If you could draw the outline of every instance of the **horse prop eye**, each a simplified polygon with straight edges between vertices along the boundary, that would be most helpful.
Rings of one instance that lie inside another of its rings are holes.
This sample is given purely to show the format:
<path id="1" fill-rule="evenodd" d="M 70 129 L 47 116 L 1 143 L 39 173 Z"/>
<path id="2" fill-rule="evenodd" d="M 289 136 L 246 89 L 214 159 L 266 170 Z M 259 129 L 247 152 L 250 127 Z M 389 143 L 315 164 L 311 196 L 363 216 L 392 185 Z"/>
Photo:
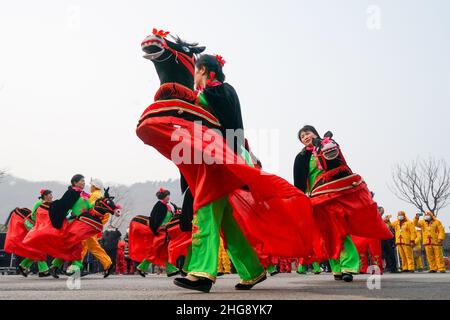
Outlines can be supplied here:
<path id="1" fill-rule="evenodd" d="M 190 53 L 190 49 L 188 47 L 184 46 L 182 48 L 186 53 Z"/>

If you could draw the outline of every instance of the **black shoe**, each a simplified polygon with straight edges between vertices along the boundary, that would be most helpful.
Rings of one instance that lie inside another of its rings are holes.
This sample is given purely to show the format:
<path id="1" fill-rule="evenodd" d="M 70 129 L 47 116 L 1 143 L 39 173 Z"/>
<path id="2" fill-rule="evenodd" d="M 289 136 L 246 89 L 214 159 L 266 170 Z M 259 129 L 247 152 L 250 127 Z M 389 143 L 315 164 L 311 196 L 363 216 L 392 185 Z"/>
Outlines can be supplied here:
<path id="1" fill-rule="evenodd" d="M 109 277 L 114 267 L 114 266 L 112 263 L 111 265 L 108 269 L 104 271 L 104 278 L 105 278 Z"/>
<path id="2" fill-rule="evenodd" d="M 415 271 L 414 270 L 410 270 L 409 273 L 415 273 Z"/>
<path id="3" fill-rule="evenodd" d="M 180 273 L 182 277 L 187 277 L 188 274 L 184 271 L 185 270 L 180 269 Z"/>
<path id="4" fill-rule="evenodd" d="M 342 279 L 346 282 L 352 282 L 353 280 L 353 276 L 351 274 L 345 273 L 344 273 L 342 277 Z"/>
<path id="5" fill-rule="evenodd" d="M 217 272 L 217 277 L 220 277 L 224 275 L 226 273 L 220 272 L 218 274 Z"/>
<path id="6" fill-rule="evenodd" d="M 271 273 L 270 272 L 270 276 L 274 276 L 280 273 L 281 272 L 277 270 Z"/>
<path id="7" fill-rule="evenodd" d="M 181 273 L 180 270 L 178 270 L 169 274 L 167 274 L 167 277 L 173 277 L 180 274 Z"/>
<path id="8" fill-rule="evenodd" d="M 314 272 L 315 275 L 320 275 L 322 273 L 320 272 Z"/>
<path id="9" fill-rule="evenodd" d="M 23 268 L 20 264 L 18 267 L 18 269 L 19 271 L 22 276 L 27 277 L 28 277 L 28 275 L 30 271 L 31 270 Z"/>
<path id="10" fill-rule="evenodd" d="M 296 271 L 297 274 L 301 275 L 305 275 L 308 273 L 306 272 L 302 272 Z"/>
<path id="11" fill-rule="evenodd" d="M 433 270 L 429 270 L 428 273 L 437 273 L 437 271 Z"/>
<path id="12" fill-rule="evenodd" d="M 238 283 L 235 287 L 236 290 L 248 290 L 252 289 L 255 285 L 260 283 L 266 280 L 267 278 L 267 276 L 265 274 L 262 278 L 255 283 L 253 284 L 244 284 Z"/>
<path id="13" fill-rule="evenodd" d="M 81 274 L 81 277 L 84 277 L 89 275 L 89 272 L 85 271 L 84 270 Z"/>
<path id="14" fill-rule="evenodd" d="M 186 289 L 198 291 L 206 293 L 209 293 L 213 283 L 210 279 L 202 278 L 196 281 L 192 281 L 186 278 L 178 278 L 174 279 L 174 284 L 178 286 Z"/>
<path id="15" fill-rule="evenodd" d="M 43 278 L 51 276 L 50 272 L 49 271 L 48 269 L 47 271 L 43 272 L 39 272 L 38 276 L 40 277 L 38 278 Z"/>
<path id="16" fill-rule="evenodd" d="M 137 270 L 137 271 L 140 276 L 145 278 L 147 274 L 145 271 L 138 269 Z"/>
<path id="17" fill-rule="evenodd" d="M 447 272 L 443 270 L 444 271 L 439 271 L 439 273 L 441 273 L 445 274 Z"/>
<path id="18" fill-rule="evenodd" d="M 56 279 L 60 278 L 59 277 L 58 274 L 58 269 L 56 267 L 52 266 L 51 268 L 50 266 L 49 272 L 52 277 Z"/>
<path id="19" fill-rule="evenodd" d="M 339 281 L 343 280 L 343 275 L 334 275 L 334 279 L 337 281 Z"/>

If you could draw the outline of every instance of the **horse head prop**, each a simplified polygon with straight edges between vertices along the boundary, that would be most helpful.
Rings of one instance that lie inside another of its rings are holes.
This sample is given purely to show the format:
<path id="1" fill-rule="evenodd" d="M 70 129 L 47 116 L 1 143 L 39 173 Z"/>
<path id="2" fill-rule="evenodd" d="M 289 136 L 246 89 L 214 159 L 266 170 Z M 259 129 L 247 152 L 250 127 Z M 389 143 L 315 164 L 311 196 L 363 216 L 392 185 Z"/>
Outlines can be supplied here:
<path id="1" fill-rule="evenodd" d="M 144 57 L 154 63 L 157 72 L 162 86 L 164 83 L 177 83 L 185 86 L 190 89 L 193 89 L 194 85 L 195 60 L 196 56 L 204 51 L 207 47 L 198 46 L 198 43 L 188 43 L 182 40 L 177 36 L 171 36 L 169 32 L 153 29 L 152 34 L 146 37 L 141 43 L 141 47 L 144 52 Z M 168 40 L 169 35 L 173 41 Z"/>

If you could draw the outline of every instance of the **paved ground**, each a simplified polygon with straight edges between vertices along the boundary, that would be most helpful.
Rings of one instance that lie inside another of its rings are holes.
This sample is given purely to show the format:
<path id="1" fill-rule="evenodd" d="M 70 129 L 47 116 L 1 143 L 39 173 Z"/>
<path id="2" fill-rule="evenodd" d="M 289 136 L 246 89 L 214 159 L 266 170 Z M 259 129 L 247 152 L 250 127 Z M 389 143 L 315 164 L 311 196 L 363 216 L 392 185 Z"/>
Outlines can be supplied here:
<path id="1" fill-rule="evenodd" d="M 439 299 L 450 300 L 450 273 L 444 274 L 388 274 L 370 281 L 373 288 L 380 284 L 380 289 L 369 290 L 367 285 L 369 276 L 365 275 L 356 276 L 353 283 L 336 282 L 330 274 L 300 276 L 294 273 L 278 275 L 269 278 L 249 292 L 234 291 L 234 285 L 239 281 L 235 275 L 220 277 L 210 294 L 192 292 L 173 286 L 172 279 L 162 276 L 151 275 L 144 279 L 138 276 L 112 276 L 105 280 L 99 275 L 91 275 L 80 279 L 80 290 L 71 290 L 77 283 L 67 281 L 67 276 L 60 279 L 47 278 L 43 279 L 33 276 L 26 278 L 19 276 L 0 276 L 0 299 L 30 299 L 37 300 L 56 299 L 60 300 L 69 299 L 114 299 L 137 300 L 147 299 L 158 300 L 192 300 L 201 299 L 224 300 L 268 300 L 279 299 L 302 300 L 318 299 L 322 300 L 331 299 L 345 300 L 364 299 Z"/>

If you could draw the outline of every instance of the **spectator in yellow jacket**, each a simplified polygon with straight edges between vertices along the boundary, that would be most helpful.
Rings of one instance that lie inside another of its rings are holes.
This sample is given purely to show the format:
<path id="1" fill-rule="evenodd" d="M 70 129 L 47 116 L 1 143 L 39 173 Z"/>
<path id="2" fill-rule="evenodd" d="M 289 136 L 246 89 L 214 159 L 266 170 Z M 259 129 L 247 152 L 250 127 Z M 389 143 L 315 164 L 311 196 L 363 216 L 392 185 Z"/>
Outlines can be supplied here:
<path id="1" fill-rule="evenodd" d="M 398 249 L 400 255 L 402 267 L 402 272 L 409 272 L 414 273 L 415 267 L 414 265 L 413 248 L 415 246 L 416 232 L 413 222 L 409 220 L 404 211 L 398 212 L 398 219 L 391 224 L 395 231 L 395 235 L 396 245 Z"/>
<path id="2" fill-rule="evenodd" d="M 422 241 L 421 230 L 419 229 L 417 230 L 416 228 L 416 234 L 415 245 L 413 249 L 413 253 L 415 262 L 415 266 L 417 271 L 422 272 L 424 267 L 423 268 L 422 251 Z"/>
<path id="3" fill-rule="evenodd" d="M 415 226 L 420 228 L 422 231 L 423 244 L 425 248 L 426 255 L 429 265 L 430 270 L 428 271 L 431 273 L 435 273 L 438 271 L 445 274 L 446 270 L 443 254 L 443 242 L 445 239 L 445 231 L 443 226 L 441 222 L 436 218 L 432 212 L 426 212 L 423 220 L 419 220 L 419 215 L 417 214 L 414 220 Z"/>

